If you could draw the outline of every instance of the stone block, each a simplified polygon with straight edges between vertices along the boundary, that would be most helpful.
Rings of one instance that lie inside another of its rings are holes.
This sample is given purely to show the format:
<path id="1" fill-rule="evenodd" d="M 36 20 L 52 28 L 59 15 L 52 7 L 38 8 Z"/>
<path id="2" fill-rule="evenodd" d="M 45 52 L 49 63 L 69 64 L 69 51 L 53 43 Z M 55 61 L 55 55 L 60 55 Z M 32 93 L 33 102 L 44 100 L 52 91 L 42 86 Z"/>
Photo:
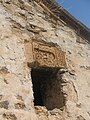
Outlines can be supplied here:
<path id="1" fill-rule="evenodd" d="M 33 41 L 31 42 L 25 42 L 25 48 L 26 60 L 29 66 L 32 67 L 45 67 L 52 68 L 50 67 L 55 68 L 55 67 L 58 68 L 66 68 L 65 53 L 66 52 L 64 52 L 60 49 L 56 47 L 56 46 L 49 43 L 37 41 Z"/>

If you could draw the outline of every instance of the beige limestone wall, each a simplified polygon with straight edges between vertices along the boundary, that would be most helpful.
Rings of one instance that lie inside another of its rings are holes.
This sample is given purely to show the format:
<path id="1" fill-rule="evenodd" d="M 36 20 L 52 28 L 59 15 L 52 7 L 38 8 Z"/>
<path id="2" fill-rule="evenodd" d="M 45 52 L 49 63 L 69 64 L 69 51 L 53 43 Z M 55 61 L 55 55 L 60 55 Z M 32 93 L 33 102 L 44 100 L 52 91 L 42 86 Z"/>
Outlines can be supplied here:
<path id="1" fill-rule="evenodd" d="M 80 37 L 76 35 L 75 31 L 67 26 L 66 26 L 59 21 L 58 20 L 54 20 L 54 18 L 38 4 L 33 1 L 27 0 L 0 0 L 0 120 L 52 120 L 90 120 L 90 44 L 88 44 L 85 40 Z M 62 111 L 58 109 L 57 108 L 51 111 L 46 111 L 48 110 L 44 107 L 36 107 L 36 109 L 34 109 L 33 96 L 32 82 L 30 73 L 30 69 L 27 65 L 25 51 L 25 41 L 27 41 L 31 42 L 33 39 L 46 41 L 47 42 L 52 42 L 58 45 L 66 54 L 67 70 L 64 70 L 64 75 L 63 73 L 62 78 L 65 83 L 62 84 L 63 88 L 63 92 L 66 93 L 66 103 L 63 111 Z"/>

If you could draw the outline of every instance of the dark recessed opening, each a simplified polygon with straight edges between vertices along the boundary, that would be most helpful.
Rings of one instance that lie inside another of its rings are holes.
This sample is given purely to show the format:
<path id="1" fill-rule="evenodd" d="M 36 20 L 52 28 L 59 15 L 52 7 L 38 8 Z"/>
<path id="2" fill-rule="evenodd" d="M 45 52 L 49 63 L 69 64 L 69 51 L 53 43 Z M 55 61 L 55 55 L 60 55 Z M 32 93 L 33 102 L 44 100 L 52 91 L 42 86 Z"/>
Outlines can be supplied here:
<path id="1" fill-rule="evenodd" d="M 61 88 L 62 90 L 61 82 L 62 84 L 61 79 L 61 75 L 60 77 L 56 77 L 59 76 L 58 73 L 58 69 L 54 69 L 40 68 L 34 68 L 32 69 L 31 70 L 31 74 L 33 86 L 34 96 L 34 105 L 37 106 L 47 106 L 45 107 L 49 110 L 51 110 L 55 108 L 61 108 L 65 105 L 65 101 Z"/>

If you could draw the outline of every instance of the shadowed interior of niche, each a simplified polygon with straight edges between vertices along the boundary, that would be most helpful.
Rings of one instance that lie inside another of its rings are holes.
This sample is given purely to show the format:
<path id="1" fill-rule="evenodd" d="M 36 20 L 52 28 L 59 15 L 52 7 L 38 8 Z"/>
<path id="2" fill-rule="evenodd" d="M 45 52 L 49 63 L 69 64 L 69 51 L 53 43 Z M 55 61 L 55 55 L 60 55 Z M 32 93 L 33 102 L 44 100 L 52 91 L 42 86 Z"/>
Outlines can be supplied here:
<path id="1" fill-rule="evenodd" d="M 58 74 L 58 69 L 50 68 L 49 69 L 45 68 L 32 68 L 31 71 L 31 76 L 33 85 L 34 97 L 34 105 L 37 106 L 44 106 L 49 110 L 51 110 L 55 108 L 59 108 L 59 109 L 64 107 L 65 103 L 65 99 L 62 91 L 62 87 L 61 82 L 62 84 L 61 75 Z"/>

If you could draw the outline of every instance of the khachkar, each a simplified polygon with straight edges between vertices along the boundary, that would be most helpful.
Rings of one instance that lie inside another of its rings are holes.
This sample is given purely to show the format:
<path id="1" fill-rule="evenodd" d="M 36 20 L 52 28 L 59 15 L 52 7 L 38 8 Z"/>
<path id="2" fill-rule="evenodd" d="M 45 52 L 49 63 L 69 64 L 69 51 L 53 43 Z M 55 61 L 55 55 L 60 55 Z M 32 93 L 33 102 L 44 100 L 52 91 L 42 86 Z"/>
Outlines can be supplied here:
<path id="1" fill-rule="evenodd" d="M 54 44 L 43 42 L 37 41 L 33 41 L 31 42 L 25 42 L 25 48 L 26 60 L 29 66 L 32 67 L 45 67 L 52 68 L 50 67 L 55 68 L 66 68 L 65 53 L 66 52 L 64 52 L 59 48 L 54 45 Z"/>

